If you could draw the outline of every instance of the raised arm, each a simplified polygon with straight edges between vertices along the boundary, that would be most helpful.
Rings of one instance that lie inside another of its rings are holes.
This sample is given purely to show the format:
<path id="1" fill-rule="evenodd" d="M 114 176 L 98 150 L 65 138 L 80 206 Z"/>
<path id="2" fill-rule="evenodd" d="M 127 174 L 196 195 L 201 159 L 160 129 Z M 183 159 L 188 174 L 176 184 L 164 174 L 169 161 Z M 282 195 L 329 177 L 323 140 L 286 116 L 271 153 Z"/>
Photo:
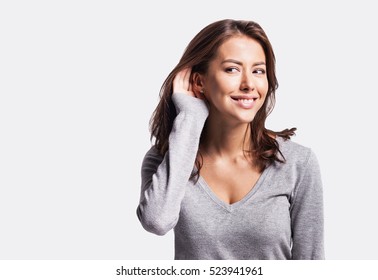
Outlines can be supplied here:
<path id="1" fill-rule="evenodd" d="M 140 202 L 137 211 L 138 218 L 143 226 L 146 230 L 159 235 L 164 235 L 176 225 L 179 215 L 181 202 L 184 196 L 186 187 L 193 169 L 198 149 L 200 136 L 206 119 L 208 115 L 208 109 L 205 101 L 195 97 L 189 82 L 190 70 L 184 70 L 175 77 L 174 84 L 174 91 L 172 98 L 174 104 L 177 112 L 169 138 L 169 146 L 168 150 L 164 156 L 160 155 L 154 146 L 148 151 L 143 160 L 141 173 L 142 177 L 142 181 Z"/>

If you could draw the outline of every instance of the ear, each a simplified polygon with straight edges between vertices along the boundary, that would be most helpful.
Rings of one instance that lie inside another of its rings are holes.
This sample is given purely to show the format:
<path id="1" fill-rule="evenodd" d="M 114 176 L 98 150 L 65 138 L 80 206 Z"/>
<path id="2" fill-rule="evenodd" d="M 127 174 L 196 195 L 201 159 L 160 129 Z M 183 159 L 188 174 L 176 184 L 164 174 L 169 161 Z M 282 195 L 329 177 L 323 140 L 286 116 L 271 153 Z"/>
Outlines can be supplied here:
<path id="1" fill-rule="evenodd" d="M 196 72 L 194 73 L 193 74 L 192 83 L 192 87 L 193 93 L 194 93 L 196 97 L 203 98 L 204 88 L 204 79 L 203 75 Z"/>

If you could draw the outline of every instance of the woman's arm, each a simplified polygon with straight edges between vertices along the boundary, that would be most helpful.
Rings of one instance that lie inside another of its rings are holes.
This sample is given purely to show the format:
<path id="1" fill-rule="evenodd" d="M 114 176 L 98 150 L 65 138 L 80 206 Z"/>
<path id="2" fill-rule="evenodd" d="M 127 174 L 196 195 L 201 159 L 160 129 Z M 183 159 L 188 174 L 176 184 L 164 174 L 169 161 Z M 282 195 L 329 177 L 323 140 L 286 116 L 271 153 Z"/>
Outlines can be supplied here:
<path id="1" fill-rule="evenodd" d="M 177 224 L 179 215 L 181 202 L 185 193 L 185 189 L 193 170 L 198 149 L 200 136 L 206 119 L 208 115 L 208 109 L 205 101 L 185 93 L 174 92 L 172 97 L 177 113 L 169 139 L 169 148 L 163 158 L 153 146 L 147 153 L 142 164 L 142 181 L 140 202 L 137 211 L 137 215 L 143 226 L 146 230 L 159 235 L 164 235 Z"/>
<path id="2" fill-rule="evenodd" d="M 292 235 L 293 240 L 292 253 L 292 259 L 302 260 L 315 259 L 324 259 L 324 227 L 323 204 L 323 194 L 320 170 L 316 155 L 311 151 L 304 174 L 294 193 L 294 199 L 291 207 Z"/>

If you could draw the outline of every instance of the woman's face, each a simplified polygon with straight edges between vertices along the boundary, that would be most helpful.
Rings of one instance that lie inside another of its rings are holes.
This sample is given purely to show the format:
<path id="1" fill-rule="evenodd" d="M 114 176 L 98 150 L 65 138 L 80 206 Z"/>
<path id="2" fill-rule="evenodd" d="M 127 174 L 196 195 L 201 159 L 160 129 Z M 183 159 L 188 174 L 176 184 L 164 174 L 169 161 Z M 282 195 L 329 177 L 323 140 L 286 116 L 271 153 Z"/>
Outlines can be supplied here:
<path id="1" fill-rule="evenodd" d="M 226 121 L 233 124 L 240 123 L 248 123 L 253 120 L 257 112 L 263 105 L 268 89 L 268 82 L 266 72 L 265 55 L 263 49 L 259 43 L 255 40 L 245 36 L 235 36 L 224 42 L 219 48 L 216 56 L 210 63 L 207 73 L 202 76 L 203 88 L 207 99 L 210 105 L 210 115 L 222 121 Z"/>

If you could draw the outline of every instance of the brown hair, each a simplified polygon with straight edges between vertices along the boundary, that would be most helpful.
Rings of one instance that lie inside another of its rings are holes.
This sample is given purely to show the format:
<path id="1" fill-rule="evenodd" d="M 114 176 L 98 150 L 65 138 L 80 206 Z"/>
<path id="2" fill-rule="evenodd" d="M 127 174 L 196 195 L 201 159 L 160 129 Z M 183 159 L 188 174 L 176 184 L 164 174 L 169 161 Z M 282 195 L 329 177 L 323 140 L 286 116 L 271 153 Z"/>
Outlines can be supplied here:
<path id="1" fill-rule="evenodd" d="M 274 136 L 278 136 L 288 139 L 294 134 L 296 128 L 287 129 L 277 132 L 269 130 L 265 128 L 265 121 L 267 117 L 271 112 L 275 103 L 275 92 L 278 87 L 275 71 L 275 56 L 271 45 L 267 36 L 259 24 L 252 21 L 240 21 L 228 19 L 212 23 L 200 31 L 192 40 L 187 47 L 180 61 L 167 77 L 162 86 L 160 92 L 160 101 L 150 121 L 151 139 L 155 136 L 155 146 L 163 156 L 168 149 L 168 143 L 169 135 L 172 129 L 173 122 L 177 114 L 172 100 L 173 82 L 176 75 L 182 70 L 186 68 L 192 68 L 192 73 L 191 82 L 194 73 L 204 74 L 207 70 L 210 62 L 215 56 L 219 47 L 228 39 L 234 36 L 245 35 L 257 41 L 262 47 L 265 53 L 268 84 L 268 90 L 264 104 L 256 114 L 253 120 L 249 125 L 251 133 L 251 152 L 254 157 L 254 164 L 262 171 L 268 166 L 276 161 L 281 163 L 285 161 L 278 144 Z M 202 165 L 202 157 L 200 153 L 201 160 L 197 158 L 195 163 L 198 171 L 195 175 L 198 175 Z M 282 158 L 277 155 L 280 154 Z"/>

